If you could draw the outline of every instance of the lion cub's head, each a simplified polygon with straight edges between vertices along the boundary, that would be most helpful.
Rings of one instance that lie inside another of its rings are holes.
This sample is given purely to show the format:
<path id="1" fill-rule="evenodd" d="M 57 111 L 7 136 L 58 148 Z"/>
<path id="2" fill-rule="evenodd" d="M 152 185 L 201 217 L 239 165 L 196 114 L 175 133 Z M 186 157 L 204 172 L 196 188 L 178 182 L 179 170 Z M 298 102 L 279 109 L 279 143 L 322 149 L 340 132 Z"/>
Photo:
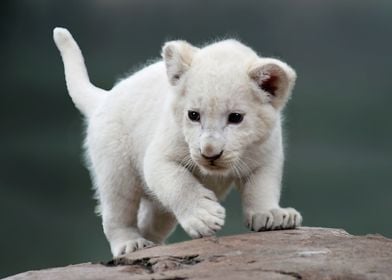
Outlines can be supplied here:
<path id="1" fill-rule="evenodd" d="M 200 49 L 195 47 L 184 41 L 172 41 L 165 44 L 162 53 L 166 66 L 169 82 L 173 87 L 174 95 L 173 109 L 177 123 L 182 129 L 185 139 L 188 144 L 191 158 L 197 165 L 203 173 L 224 175 L 237 172 L 245 154 L 255 147 L 261 145 L 269 136 L 273 128 L 278 125 L 280 112 L 289 98 L 296 79 L 296 72 L 285 63 L 276 59 L 259 57 L 253 50 L 237 41 L 233 40 L 226 40 L 212 44 Z"/>

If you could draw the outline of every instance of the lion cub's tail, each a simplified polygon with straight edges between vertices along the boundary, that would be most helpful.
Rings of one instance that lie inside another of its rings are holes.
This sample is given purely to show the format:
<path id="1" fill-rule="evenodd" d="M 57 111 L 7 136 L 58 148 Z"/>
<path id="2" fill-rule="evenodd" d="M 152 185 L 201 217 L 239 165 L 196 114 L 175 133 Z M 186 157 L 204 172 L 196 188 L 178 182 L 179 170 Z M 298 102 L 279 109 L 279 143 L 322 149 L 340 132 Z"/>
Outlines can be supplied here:
<path id="1" fill-rule="evenodd" d="M 83 56 L 81 51 L 78 45 L 68 30 L 64 28 L 57 27 L 53 31 L 53 38 L 61 54 L 64 66 L 65 75 L 68 91 L 76 107 L 87 117 L 91 115 L 101 102 L 104 96 L 107 91 L 103 90 L 92 85 L 89 79 Z"/>

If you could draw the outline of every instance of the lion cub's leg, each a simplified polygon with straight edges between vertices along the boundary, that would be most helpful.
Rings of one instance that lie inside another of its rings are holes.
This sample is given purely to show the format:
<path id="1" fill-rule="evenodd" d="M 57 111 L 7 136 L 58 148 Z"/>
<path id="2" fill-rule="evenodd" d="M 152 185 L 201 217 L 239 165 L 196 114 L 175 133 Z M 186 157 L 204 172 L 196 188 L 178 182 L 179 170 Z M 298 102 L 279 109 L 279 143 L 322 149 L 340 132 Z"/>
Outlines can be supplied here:
<path id="1" fill-rule="evenodd" d="M 273 143 L 277 143 L 274 148 L 264 154 L 264 163 L 250 175 L 248 180 L 244 183 L 239 182 L 238 185 L 240 188 L 244 213 L 246 225 L 253 231 L 260 231 L 282 229 L 288 229 L 295 228 L 301 225 L 302 221 L 302 217 L 300 213 L 293 208 L 282 208 L 279 204 L 281 189 L 281 184 L 283 160 L 283 151 L 282 147 L 279 143 L 280 135 L 272 139 Z"/>
<path id="2" fill-rule="evenodd" d="M 162 145 L 154 143 L 150 145 L 145 158 L 144 165 L 144 174 L 146 182 L 148 188 L 161 203 L 164 207 L 172 212 L 183 229 L 193 238 L 197 238 L 214 235 L 216 231 L 220 230 L 224 223 L 225 215 L 225 209 L 220 205 L 214 192 L 204 187 L 194 176 L 190 171 L 177 162 L 171 161 L 164 157 L 162 152 L 157 151 Z M 171 152 L 166 149 L 165 156 Z"/>
<path id="3" fill-rule="evenodd" d="M 142 194 L 142 188 L 136 170 L 132 168 L 127 147 L 127 138 L 119 136 L 115 138 L 111 138 L 109 132 L 90 127 L 86 143 L 89 157 L 91 162 L 91 172 L 93 176 L 100 204 L 100 208 L 104 232 L 110 244 L 112 255 L 117 256 L 143 248 L 153 243 L 143 238 L 137 227 L 137 215 Z"/>
<path id="4" fill-rule="evenodd" d="M 170 234 L 175 228 L 177 222 L 174 215 L 166 210 L 160 205 L 156 202 L 146 198 L 142 198 L 138 216 L 138 227 L 143 237 L 154 242 L 158 244 L 163 243 Z"/>

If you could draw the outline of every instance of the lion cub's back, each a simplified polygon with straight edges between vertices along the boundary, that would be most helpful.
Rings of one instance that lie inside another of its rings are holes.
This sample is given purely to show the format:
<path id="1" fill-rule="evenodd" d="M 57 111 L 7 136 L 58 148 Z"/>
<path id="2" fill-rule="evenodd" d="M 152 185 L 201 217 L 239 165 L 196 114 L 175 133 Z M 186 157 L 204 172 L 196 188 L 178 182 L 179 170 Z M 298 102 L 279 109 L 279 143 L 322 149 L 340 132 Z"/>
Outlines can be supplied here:
<path id="1" fill-rule="evenodd" d="M 91 120 L 93 122 L 106 123 L 110 125 L 115 124 L 116 128 L 116 135 L 110 135 L 116 138 L 121 137 L 128 143 L 129 151 L 139 162 L 143 161 L 145 151 L 162 117 L 165 104 L 167 103 L 170 92 L 170 86 L 167 80 L 166 70 L 163 62 L 161 61 L 146 67 L 120 82 L 109 92 L 102 105 Z M 101 128 L 105 127 L 101 124 Z"/>

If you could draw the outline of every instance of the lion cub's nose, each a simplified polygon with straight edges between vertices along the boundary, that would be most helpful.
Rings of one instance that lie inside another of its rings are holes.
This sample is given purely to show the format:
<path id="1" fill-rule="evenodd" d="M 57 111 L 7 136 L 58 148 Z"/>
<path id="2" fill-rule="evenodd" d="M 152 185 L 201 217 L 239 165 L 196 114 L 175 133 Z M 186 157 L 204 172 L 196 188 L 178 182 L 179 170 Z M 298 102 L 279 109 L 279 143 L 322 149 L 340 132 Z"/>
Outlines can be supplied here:
<path id="1" fill-rule="evenodd" d="M 203 158 L 204 158 L 210 161 L 214 161 L 221 157 L 222 153 L 223 155 L 223 149 L 220 153 L 212 156 L 207 156 L 203 154 L 201 154 Z"/>

